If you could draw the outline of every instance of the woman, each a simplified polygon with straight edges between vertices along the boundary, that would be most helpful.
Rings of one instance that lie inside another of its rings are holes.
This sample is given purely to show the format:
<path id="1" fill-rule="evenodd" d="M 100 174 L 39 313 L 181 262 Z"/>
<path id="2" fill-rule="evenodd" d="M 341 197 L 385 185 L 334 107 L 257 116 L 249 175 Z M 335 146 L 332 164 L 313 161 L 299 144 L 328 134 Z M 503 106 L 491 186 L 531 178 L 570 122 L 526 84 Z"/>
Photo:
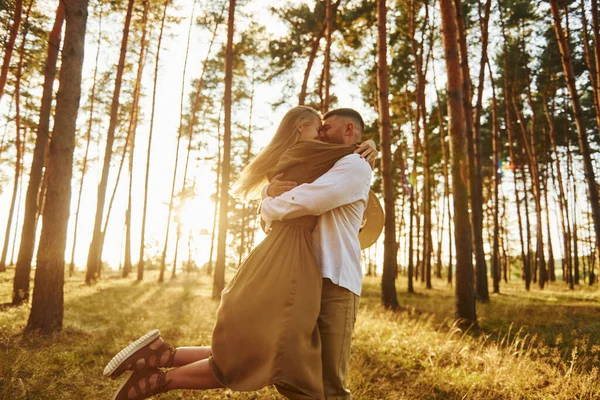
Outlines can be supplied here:
<path id="1" fill-rule="evenodd" d="M 270 233 L 249 255 L 222 294 L 211 346 L 174 348 L 160 338 L 158 330 L 149 332 L 117 354 L 105 368 L 104 375 L 115 378 L 127 370 L 131 371 L 129 377 L 118 390 L 114 399 L 141 399 L 173 389 L 209 389 L 225 387 L 241 391 L 253 391 L 273 384 L 288 397 L 302 399 L 323 399 L 320 338 L 316 323 L 320 305 L 321 273 L 312 249 L 311 233 L 316 223 L 317 216 L 308 216 L 274 224 Z M 313 181 L 328 170 L 341 158 L 356 151 L 356 146 L 331 145 L 316 141 L 321 123 L 319 114 L 310 107 L 298 106 L 287 112 L 270 144 L 245 168 L 236 184 L 236 193 L 253 197 L 273 176 L 284 173 L 286 179 L 300 184 Z M 159 368 L 176 368 L 167 372 Z"/>

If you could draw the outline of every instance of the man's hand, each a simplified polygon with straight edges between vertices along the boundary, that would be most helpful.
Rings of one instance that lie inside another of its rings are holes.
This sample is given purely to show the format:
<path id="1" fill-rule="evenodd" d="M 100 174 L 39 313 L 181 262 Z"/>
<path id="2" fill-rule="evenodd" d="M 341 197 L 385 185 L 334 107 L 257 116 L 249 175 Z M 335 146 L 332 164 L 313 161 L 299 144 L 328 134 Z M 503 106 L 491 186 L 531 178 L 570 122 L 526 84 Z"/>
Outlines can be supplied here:
<path id="1" fill-rule="evenodd" d="M 378 157 L 378 152 L 376 148 L 374 140 L 368 140 L 359 145 L 359 147 L 354 153 L 358 154 L 368 162 L 373 165 L 375 161 Z"/>
<path id="2" fill-rule="evenodd" d="M 287 181 L 279 180 L 283 177 L 283 173 L 281 173 L 275 176 L 274 176 L 269 185 L 267 189 L 267 195 L 270 197 L 276 197 L 292 189 L 297 186 L 297 183 L 293 181 Z"/>

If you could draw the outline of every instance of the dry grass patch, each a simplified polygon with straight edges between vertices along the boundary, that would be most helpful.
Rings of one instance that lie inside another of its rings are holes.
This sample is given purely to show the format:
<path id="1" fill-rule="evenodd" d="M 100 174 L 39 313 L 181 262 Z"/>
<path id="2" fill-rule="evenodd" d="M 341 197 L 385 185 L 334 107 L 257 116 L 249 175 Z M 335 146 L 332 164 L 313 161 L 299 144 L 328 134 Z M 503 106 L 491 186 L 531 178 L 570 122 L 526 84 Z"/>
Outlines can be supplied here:
<path id="1" fill-rule="evenodd" d="M 481 330 L 463 332 L 452 325 L 453 304 L 452 289 L 441 282 L 434 283 L 438 289 L 409 295 L 401 290 L 406 285 L 402 278 L 398 283 L 402 312 L 385 311 L 380 305 L 379 280 L 367 277 L 354 337 L 350 376 L 350 384 L 354 399 L 590 399 L 600 397 L 598 369 L 599 335 L 597 315 L 600 303 L 596 291 L 582 289 L 574 293 L 552 287 L 546 291 L 521 292 L 516 284 L 502 289 L 505 294 L 492 296 L 491 304 L 477 306 Z M 180 276 L 177 280 L 159 285 L 151 272 L 144 283 L 136 284 L 133 280 L 108 278 L 91 287 L 82 284 L 83 277 L 79 275 L 67 280 L 65 288 L 65 329 L 54 336 L 21 335 L 30 309 L 26 306 L 0 311 L 0 399 L 109 399 L 119 383 L 102 378 L 103 366 L 120 348 L 148 330 L 159 327 L 165 339 L 176 345 L 204 345 L 209 343 L 218 303 L 211 299 L 212 283 L 205 275 Z M 228 391 L 191 392 L 178 391 L 162 395 L 160 399 L 278 399 L 276 391 L 268 388 L 256 393 L 235 393 Z M 12 283 L 11 273 L 0 276 L 0 302 L 8 301 Z"/>

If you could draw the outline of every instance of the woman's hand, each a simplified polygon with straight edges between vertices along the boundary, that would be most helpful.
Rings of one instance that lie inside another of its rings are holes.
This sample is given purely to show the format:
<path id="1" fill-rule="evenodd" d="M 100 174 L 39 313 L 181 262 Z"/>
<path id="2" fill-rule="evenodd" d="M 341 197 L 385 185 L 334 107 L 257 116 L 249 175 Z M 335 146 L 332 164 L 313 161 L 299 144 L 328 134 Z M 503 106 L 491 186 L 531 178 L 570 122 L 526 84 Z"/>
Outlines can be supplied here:
<path id="1" fill-rule="evenodd" d="M 293 181 L 285 181 L 281 180 L 285 174 L 281 173 L 275 176 L 274 176 L 269 185 L 267 191 L 267 195 L 270 197 L 276 197 L 292 189 L 297 186 L 297 183 Z"/>
<path id="2" fill-rule="evenodd" d="M 363 142 L 354 153 L 358 154 L 373 166 L 375 161 L 378 157 L 378 151 L 376 148 L 375 142 L 372 140 L 368 140 Z"/>

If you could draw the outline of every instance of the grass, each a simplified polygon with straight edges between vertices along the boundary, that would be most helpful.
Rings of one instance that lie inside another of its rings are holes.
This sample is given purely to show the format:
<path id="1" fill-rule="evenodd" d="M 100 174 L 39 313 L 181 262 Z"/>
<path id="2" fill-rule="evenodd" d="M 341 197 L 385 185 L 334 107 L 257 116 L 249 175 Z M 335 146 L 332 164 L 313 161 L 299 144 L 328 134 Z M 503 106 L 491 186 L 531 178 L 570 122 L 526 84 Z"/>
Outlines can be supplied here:
<path id="1" fill-rule="evenodd" d="M 480 329 L 463 332 L 453 324 L 453 289 L 441 281 L 435 281 L 433 291 L 417 287 L 418 294 L 407 294 L 405 279 L 398 279 L 398 296 L 403 311 L 391 312 L 380 307 L 379 279 L 366 277 L 353 342 L 349 380 L 354 399 L 592 399 L 600 397 L 599 363 L 600 345 L 600 292 L 584 287 L 570 293 L 561 282 L 542 290 L 523 291 L 520 281 L 501 286 L 502 295 L 492 295 L 490 304 L 477 304 Z M 65 322 L 63 331 L 50 337 L 22 334 L 29 312 L 29 306 L 0 310 L 0 400 L 32 399 L 110 399 L 119 382 L 102 378 L 103 367 L 119 349 L 148 330 L 159 327 L 165 339 L 175 345 L 208 345 L 218 303 L 210 299 L 212 287 L 210 279 L 202 275 L 180 276 L 177 280 L 158 285 L 151 274 L 147 274 L 147 281 L 137 285 L 130 279 L 105 278 L 93 287 L 85 286 L 81 275 L 67 279 L 65 287 Z M 159 399 L 278 399 L 275 390 L 267 388 L 255 393 L 236 393 L 224 390 L 202 392 L 176 391 L 162 395 Z M 0 302 L 9 301 L 12 286 L 12 270 L 0 275 Z"/>

